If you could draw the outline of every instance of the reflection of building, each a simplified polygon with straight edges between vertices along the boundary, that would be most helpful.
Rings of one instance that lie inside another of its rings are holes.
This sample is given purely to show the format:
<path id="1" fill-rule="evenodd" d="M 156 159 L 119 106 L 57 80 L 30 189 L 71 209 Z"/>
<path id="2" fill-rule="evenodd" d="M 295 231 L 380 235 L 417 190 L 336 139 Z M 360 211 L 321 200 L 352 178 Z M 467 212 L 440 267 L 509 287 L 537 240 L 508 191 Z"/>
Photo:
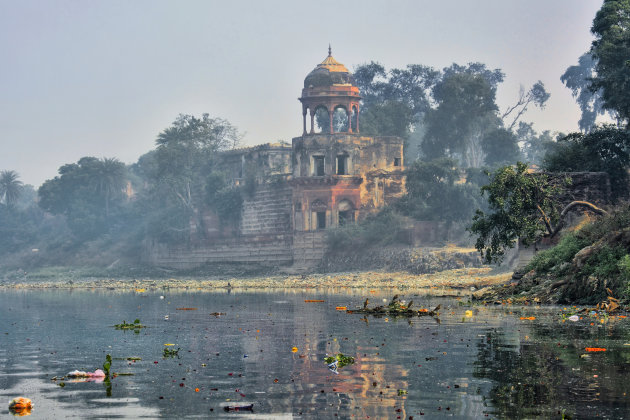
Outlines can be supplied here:
<path id="1" fill-rule="evenodd" d="M 291 145 L 284 143 L 268 144 L 226 152 L 223 156 L 223 169 L 232 180 L 246 191 L 239 225 L 235 228 L 226 226 L 217 216 L 208 210 L 202 210 L 205 232 L 193 232 L 194 251 L 154 243 L 149 251 L 149 259 L 156 264 L 183 268 L 210 262 L 266 263 L 272 265 L 312 265 L 317 263 L 323 255 L 324 229 L 359 221 L 368 214 L 401 196 L 404 192 L 405 179 L 403 173 L 403 140 L 397 137 L 369 137 L 360 135 L 359 113 L 361 96 L 352 76 L 345 66 L 334 59 L 330 53 L 305 79 L 301 97 L 303 124 L 302 136 L 294 138 Z"/>

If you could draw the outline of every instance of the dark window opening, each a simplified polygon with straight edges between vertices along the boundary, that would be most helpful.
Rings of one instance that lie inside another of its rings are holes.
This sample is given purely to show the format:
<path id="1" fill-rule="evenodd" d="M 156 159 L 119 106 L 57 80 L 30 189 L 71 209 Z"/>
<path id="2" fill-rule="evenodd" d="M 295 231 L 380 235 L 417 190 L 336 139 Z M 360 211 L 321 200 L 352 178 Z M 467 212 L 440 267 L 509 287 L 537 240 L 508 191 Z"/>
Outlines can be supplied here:
<path id="1" fill-rule="evenodd" d="M 348 210 L 346 211 L 339 211 L 339 226 L 343 226 L 353 222 L 353 212 L 352 210 Z"/>
<path id="2" fill-rule="evenodd" d="M 324 176 L 324 156 L 315 156 L 313 157 L 314 161 L 314 175 L 317 176 Z"/>
<path id="3" fill-rule="evenodd" d="M 326 225 L 326 213 L 325 211 L 323 212 L 316 212 L 317 218 L 317 229 L 325 229 Z"/>
<path id="4" fill-rule="evenodd" d="M 398 158 L 394 158 L 394 166 L 401 166 L 401 158 L 397 157 Z"/>
<path id="5" fill-rule="evenodd" d="M 337 175 L 347 175 L 347 156 L 343 155 L 338 155 L 337 158 Z"/>

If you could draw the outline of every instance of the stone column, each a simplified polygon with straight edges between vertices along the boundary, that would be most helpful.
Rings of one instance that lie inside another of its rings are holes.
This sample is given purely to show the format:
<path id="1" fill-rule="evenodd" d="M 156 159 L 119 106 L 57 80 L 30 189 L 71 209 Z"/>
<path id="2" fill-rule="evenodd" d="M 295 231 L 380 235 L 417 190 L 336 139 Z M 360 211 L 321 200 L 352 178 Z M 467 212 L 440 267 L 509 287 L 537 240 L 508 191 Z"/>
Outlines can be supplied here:
<path id="1" fill-rule="evenodd" d="M 314 134 L 314 119 L 315 115 L 313 109 L 310 109 L 310 115 L 311 121 L 310 134 Z"/>
<path id="2" fill-rule="evenodd" d="M 348 133 L 352 133 L 352 114 L 351 110 L 346 109 L 347 116 L 348 122 Z"/>
<path id="3" fill-rule="evenodd" d="M 305 135 L 307 134 L 306 127 L 306 119 L 307 111 L 305 108 L 303 111 L 303 135 Z"/>
<path id="4" fill-rule="evenodd" d="M 330 134 L 332 134 L 334 133 L 333 126 L 333 122 L 334 108 L 333 110 L 329 110 L 329 114 L 330 130 Z"/>

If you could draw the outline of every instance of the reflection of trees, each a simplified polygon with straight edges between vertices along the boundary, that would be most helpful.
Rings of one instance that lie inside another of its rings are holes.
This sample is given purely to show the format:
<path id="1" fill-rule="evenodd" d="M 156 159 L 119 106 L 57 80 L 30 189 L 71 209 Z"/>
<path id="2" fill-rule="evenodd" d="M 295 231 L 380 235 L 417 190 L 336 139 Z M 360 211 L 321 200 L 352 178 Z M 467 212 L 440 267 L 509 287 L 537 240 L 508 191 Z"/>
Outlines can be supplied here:
<path id="1" fill-rule="evenodd" d="M 575 329 L 565 330 L 559 329 L 535 328 L 531 331 L 537 338 L 529 344 L 511 345 L 502 331 L 493 330 L 487 333 L 483 341 L 478 344 L 478 353 L 473 372 L 474 377 L 491 379 L 494 383 L 488 396 L 498 415 L 506 418 L 557 417 L 563 413 L 590 417 L 592 415 L 615 416 L 629 407 L 624 397 L 627 386 L 617 381 L 628 369 L 621 360 L 619 352 L 612 352 L 595 357 L 583 359 L 577 355 L 581 353 L 581 345 L 574 342 Z"/>
<path id="2" fill-rule="evenodd" d="M 492 330 L 486 334 L 485 340 L 478 344 L 478 359 L 475 363 L 473 372 L 474 376 L 493 380 L 495 384 L 492 388 L 489 395 L 493 405 L 501 416 L 508 418 L 520 418 L 536 416 L 546 416 L 557 415 L 557 408 L 562 398 L 558 394 L 558 389 L 568 373 L 556 358 L 554 350 L 546 347 L 536 348 L 526 345 L 521 345 L 520 349 L 508 343 L 504 334 L 500 331 Z"/>

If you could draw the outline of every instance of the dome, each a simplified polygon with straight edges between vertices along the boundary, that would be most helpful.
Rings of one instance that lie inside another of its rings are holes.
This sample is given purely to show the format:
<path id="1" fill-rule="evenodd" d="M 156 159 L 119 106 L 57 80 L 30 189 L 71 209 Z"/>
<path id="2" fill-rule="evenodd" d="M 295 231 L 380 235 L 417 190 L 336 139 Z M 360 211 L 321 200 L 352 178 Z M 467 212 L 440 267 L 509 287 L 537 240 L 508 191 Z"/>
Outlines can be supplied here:
<path id="1" fill-rule="evenodd" d="M 304 81 L 304 88 L 319 87 L 327 87 L 335 85 L 353 85 L 353 79 L 352 75 L 345 66 L 337 61 L 332 57 L 330 47 L 329 49 L 329 53 L 325 60 L 318 64 L 316 68 L 308 74 Z"/>

